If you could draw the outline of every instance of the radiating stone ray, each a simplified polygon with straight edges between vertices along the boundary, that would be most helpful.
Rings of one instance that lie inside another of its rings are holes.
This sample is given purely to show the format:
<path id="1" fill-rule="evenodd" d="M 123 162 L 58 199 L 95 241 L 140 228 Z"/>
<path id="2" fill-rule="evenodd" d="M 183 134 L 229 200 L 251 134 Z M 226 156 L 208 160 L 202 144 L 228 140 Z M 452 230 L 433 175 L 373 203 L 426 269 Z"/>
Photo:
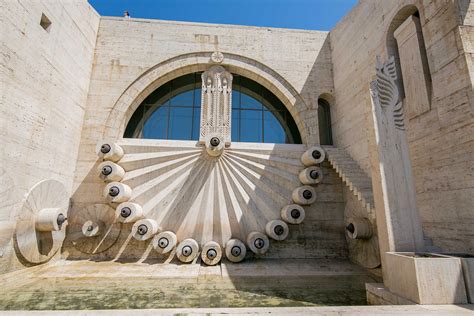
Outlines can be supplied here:
<path id="1" fill-rule="evenodd" d="M 268 221 L 279 217 L 280 207 L 289 201 L 280 198 L 279 194 L 274 194 L 270 191 L 265 192 L 262 188 L 266 186 L 263 182 L 256 178 L 251 179 L 245 174 L 245 170 L 237 168 L 240 166 L 233 164 L 229 164 L 230 169 L 236 177 L 243 188 L 249 197 L 251 201 L 248 203 L 251 205 L 255 205 L 261 215 Z M 280 201 L 275 201 L 275 199 L 280 199 Z"/>
<path id="2" fill-rule="evenodd" d="M 285 170 L 278 169 L 274 167 L 262 164 L 234 155 L 224 155 L 229 159 L 236 162 L 239 162 L 254 171 L 262 174 L 262 176 L 266 177 L 273 181 L 274 181 L 286 186 L 290 190 L 294 189 L 294 183 L 298 181 L 298 173 L 291 173 Z"/>
<path id="3" fill-rule="evenodd" d="M 195 163 L 198 159 L 198 157 L 202 154 L 200 153 L 188 156 L 158 164 L 139 169 L 134 170 L 130 172 L 127 172 L 122 182 L 123 182 L 130 186 L 135 187 L 145 183 L 150 179 L 154 179 L 164 174 L 168 174 L 173 170 L 175 171 L 184 165 Z"/>
<path id="4" fill-rule="evenodd" d="M 258 173 L 245 166 L 239 162 L 233 161 L 229 164 L 233 166 L 248 178 L 250 182 L 254 183 L 256 187 L 257 187 L 266 193 L 263 195 L 268 195 L 273 197 L 273 199 L 276 199 L 277 204 L 287 203 L 291 196 L 292 192 L 294 188 L 294 182 L 292 188 L 286 188 L 281 186 L 277 183 L 273 181 L 269 178 L 264 176 L 260 173 Z M 224 157 L 225 162 L 229 160 Z"/>

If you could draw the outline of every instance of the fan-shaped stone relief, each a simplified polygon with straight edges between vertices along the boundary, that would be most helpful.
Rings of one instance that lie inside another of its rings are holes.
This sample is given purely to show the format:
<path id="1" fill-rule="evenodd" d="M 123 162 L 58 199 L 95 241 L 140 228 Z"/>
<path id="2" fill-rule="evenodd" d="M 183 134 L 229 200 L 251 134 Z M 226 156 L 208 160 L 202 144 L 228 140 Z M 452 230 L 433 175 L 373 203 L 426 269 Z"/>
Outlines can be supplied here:
<path id="1" fill-rule="evenodd" d="M 217 264 L 223 254 L 231 261 L 236 263 L 244 258 L 246 250 L 244 244 L 255 254 L 264 254 L 270 246 L 270 239 L 280 241 L 285 239 L 289 231 L 288 224 L 300 224 L 306 215 L 303 206 L 313 203 L 317 198 L 313 185 L 321 182 L 322 172 L 315 164 L 324 160 L 324 151 L 318 146 L 306 150 L 306 145 L 234 143 L 228 148 L 221 148 L 217 156 L 211 147 L 217 147 L 223 142 L 216 136 L 217 140 L 210 137 L 204 146 L 192 141 L 176 141 L 125 139 L 113 144 L 104 143 L 98 145 L 98 155 L 103 155 L 102 148 L 114 148 L 123 155 L 113 170 L 125 170 L 121 182 L 109 182 L 104 185 L 104 198 L 116 207 L 115 216 L 117 222 L 134 222 L 131 235 L 139 240 L 153 239 L 153 246 L 159 253 L 167 253 L 176 245 L 178 259 L 184 262 L 191 262 L 196 258 L 200 249 L 208 249 L 209 255 L 201 253 L 202 260 L 209 265 Z M 99 178 L 107 182 L 103 175 L 105 163 L 101 163 Z M 233 249 L 223 251 L 227 246 Z"/>

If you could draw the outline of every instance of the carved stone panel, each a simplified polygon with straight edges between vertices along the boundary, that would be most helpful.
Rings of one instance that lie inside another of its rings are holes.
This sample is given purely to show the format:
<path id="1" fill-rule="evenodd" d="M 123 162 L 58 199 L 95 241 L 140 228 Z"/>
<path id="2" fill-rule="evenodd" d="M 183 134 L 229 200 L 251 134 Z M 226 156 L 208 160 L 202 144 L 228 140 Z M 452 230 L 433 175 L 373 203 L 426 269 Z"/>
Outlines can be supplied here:
<path id="1" fill-rule="evenodd" d="M 207 136 L 214 135 L 221 137 L 227 145 L 231 142 L 231 130 L 232 86 L 232 74 L 221 66 L 214 66 L 202 74 L 202 92 L 201 107 L 200 142 L 205 142 Z"/>

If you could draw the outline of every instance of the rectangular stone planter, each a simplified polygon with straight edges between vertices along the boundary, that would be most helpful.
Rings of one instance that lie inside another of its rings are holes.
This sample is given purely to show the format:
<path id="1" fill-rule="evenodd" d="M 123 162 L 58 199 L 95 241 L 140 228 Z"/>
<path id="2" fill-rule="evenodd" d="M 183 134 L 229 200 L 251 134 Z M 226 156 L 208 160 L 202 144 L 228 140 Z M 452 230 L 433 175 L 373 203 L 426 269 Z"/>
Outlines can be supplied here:
<path id="1" fill-rule="evenodd" d="M 396 294 L 419 304 L 467 304 L 467 299 L 466 290 L 462 271 L 460 259 L 451 257 L 428 253 L 392 252 L 386 253 L 387 285 L 390 291 Z"/>
<path id="2" fill-rule="evenodd" d="M 462 253 L 442 253 L 442 255 L 450 257 L 459 258 L 461 262 L 466 289 L 468 301 L 470 304 L 474 304 L 474 255 L 470 254 Z"/>

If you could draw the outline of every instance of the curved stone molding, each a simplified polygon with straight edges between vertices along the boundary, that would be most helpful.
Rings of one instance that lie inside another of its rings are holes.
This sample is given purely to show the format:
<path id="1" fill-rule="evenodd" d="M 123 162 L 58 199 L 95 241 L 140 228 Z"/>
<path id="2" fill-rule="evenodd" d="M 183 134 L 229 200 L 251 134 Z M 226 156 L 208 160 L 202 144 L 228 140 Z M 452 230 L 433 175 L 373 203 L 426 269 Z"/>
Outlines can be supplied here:
<path id="1" fill-rule="evenodd" d="M 146 97 L 160 86 L 173 79 L 186 74 L 208 70 L 209 66 L 209 56 L 212 52 L 196 52 L 175 57 L 161 63 L 149 69 L 133 82 L 129 86 L 122 94 L 114 105 L 110 114 L 104 124 L 105 128 L 103 137 L 113 139 L 118 139 L 123 135 L 127 123 L 137 108 Z M 293 86 L 280 75 L 267 66 L 255 60 L 234 54 L 229 53 L 225 53 L 225 62 L 223 63 L 229 72 L 245 76 L 260 83 L 278 97 L 285 105 L 293 117 L 297 125 L 304 143 L 313 143 L 317 141 L 317 134 L 310 134 L 309 129 L 301 118 L 300 111 L 310 109 Z"/>
<path id="2" fill-rule="evenodd" d="M 291 205 L 284 206 L 281 211 L 281 218 L 286 222 L 290 224 L 298 224 L 302 223 L 305 217 L 305 211 L 303 207 L 297 204 L 289 204 Z"/>
<path id="3" fill-rule="evenodd" d="M 164 231 L 154 236 L 152 243 L 153 247 L 158 253 L 165 254 L 170 252 L 175 247 L 177 243 L 177 239 L 176 234 L 170 231 Z"/>
<path id="4" fill-rule="evenodd" d="M 225 253 L 228 260 L 235 263 L 241 262 L 245 258 L 246 254 L 246 248 L 245 244 L 241 241 L 236 239 L 231 239 L 226 243 L 225 248 Z"/>
<path id="5" fill-rule="evenodd" d="M 258 255 L 262 255 L 268 251 L 270 245 L 268 237 L 264 234 L 259 232 L 251 232 L 248 236 L 246 240 L 247 240 L 247 245 L 252 252 Z"/>
<path id="6" fill-rule="evenodd" d="M 211 241 L 204 245 L 201 254 L 201 258 L 204 263 L 208 265 L 215 265 L 219 263 L 222 257 L 222 251 L 221 247 L 217 242 Z"/>
<path id="7" fill-rule="evenodd" d="M 116 223 L 115 220 L 114 209 L 106 204 L 93 204 L 75 212 L 71 212 L 69 220 L 68 231 L 68 240 L 70 240 L 76 249 L 83 253 L 94 254 L 103 252 L 111 248 L 117 241 L 121 233 L 121 228 L 120 223 Z"/>
<path id="8" fill-rule="evenodd" d="M 61 182 L 54 180 L 43 180 L 32 187 L 26 196 L 20 211 L 14 235 L 14 243 L 16 252 L 21 262 L 27 265 L 41 264 L 50 260 L 58 251 L 63 243 L 65 236 L 67 214 L 69 209 L 69 195 L 65 187 Z"/>
<path id="9" fill-rule="evenodd" d="M 199 252 L 199 244 L 194 239 L 188 238 L 179 243 L 176 254 L 177 257 L 181 262 L 186 263 L 192 262 L 198 256 Z"/>

